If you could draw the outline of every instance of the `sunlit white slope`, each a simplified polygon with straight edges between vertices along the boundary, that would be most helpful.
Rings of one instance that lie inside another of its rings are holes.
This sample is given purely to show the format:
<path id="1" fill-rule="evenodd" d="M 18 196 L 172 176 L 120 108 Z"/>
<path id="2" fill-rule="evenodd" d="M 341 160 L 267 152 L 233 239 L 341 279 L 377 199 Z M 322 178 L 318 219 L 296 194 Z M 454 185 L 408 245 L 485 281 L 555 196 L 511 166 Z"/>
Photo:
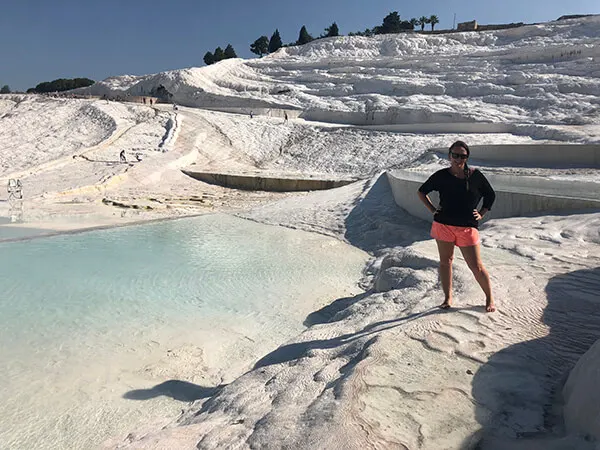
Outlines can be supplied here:
<path id="1" fill-rule="evenodd" d="M 481 121 L 550 124 L 587 124 L 600 122 L 600 15 L 496 31 L 435 34 L 410 33 L 369 37 L 337 37 L 317 40 L 306 45 L 283 48 L 269 56 L 253 60 L 231 59 L 206 67 L 171 71 L 145 77 L 136 83 L 134 78 L 128 76 L 123 84 L 132 83 L 126 91 L 132 95 L 154 93 L 161 85 L 173 96 L 171 100 L 189 106 L 228 107 L 291 107 L 304 110 L 343 111 L 356 114 L 345 117 L 348 122 L 402 123 L 452 121 Z M 102 93 L 109 85 L 105 80 L 92 87 L 91 92 Z M 116 85 L 112 77 L 109 84 Z"/>
<path id="2" fill-rule="evenodd" d="M 2 147 L 0 154 L 0 177 L 7 173 L 30 168 L 71 154 L 81 148 L 90 147 L 109 137 L 117 128 L 117 119 L 98 106 L 82 100 L 52 99 L 28 96 L 7 96 L 2 102 L 0 109 L 0 143 Z"/>

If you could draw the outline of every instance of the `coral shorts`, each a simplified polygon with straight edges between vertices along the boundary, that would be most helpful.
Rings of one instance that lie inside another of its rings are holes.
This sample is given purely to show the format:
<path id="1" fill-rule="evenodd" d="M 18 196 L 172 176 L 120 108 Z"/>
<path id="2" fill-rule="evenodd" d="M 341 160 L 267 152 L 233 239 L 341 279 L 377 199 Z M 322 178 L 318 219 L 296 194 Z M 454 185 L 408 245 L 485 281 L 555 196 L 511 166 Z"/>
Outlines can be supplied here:
<path id="1" fill-rule="evenodd" d="M 457 247 L 467 247 L 479 244 L 479 234 L 477 228 L 447 225 L 434 221 L 432 225 L 430 236 L 437 240 L 454 243 Z"/>

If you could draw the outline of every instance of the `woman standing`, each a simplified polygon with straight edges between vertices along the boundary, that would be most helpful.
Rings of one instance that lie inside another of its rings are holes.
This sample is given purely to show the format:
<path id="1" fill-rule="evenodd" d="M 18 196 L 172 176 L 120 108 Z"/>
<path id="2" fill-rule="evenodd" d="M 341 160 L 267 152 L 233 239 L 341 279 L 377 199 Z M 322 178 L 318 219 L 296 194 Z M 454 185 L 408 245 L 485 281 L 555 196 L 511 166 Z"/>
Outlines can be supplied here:
<path id="1" fill-rule="evenodd" d="M 420 199 L 434 216 L 430 235 L 436 240 L 440 257 L 440 277 L 445 299 L 439 308 L 449 308 L 452 304 L 452 264 L 455 245 L 459 247 L 464 258 L 486 296 L 486 312 L 495 312 L 489 275 L 481 260 L 478 228 L 479 222 L 491 208 L 495 198 L 495 193 L 485 176 L 478 169 L 470 169 L 466 164 L 471 152 L 464 141 L 456 141 L 450 147 L 448 157 L 452 166 L 435 172 L 419 189 L 418 194 Z M 440 203 L 438 209 L 433 205 L 427 194 L 432 191 L 439 191 Z M 482 209 L 476 210 L 482 197 L 483 199 Z"/>

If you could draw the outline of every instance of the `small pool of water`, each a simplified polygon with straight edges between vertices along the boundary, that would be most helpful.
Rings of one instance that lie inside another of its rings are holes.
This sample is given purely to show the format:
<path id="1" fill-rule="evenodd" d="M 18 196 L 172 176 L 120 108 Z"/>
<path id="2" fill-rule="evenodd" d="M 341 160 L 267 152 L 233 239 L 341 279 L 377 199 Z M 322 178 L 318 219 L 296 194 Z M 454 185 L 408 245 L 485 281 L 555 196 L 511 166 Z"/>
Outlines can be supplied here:
<path id="1" fill-rule="evenodd" d="M 329 237 L 264 225 L 225 215 L 213 215 L 0 244 L 0 370 L 4 378 L 0 386 L 0 448 L 89 448 L 152 419 L 177 414 L 192 398 L 152 388 L 165 382 L 188 382 L 206 388 L 231 381 L 231 377 L 248 369 L 254 361 L 303 330 L 302 320 L 311 312 L 340 297 L 358 293 L 357 283 L 368 255 Z"/>

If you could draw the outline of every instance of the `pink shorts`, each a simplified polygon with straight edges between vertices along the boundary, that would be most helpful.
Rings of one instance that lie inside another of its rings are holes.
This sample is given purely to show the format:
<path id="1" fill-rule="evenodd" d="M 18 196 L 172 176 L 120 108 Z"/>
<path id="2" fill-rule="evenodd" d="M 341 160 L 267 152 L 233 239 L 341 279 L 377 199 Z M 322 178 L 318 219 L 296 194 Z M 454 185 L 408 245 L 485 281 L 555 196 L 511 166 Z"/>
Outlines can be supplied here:
<path id="1" fill-rule="evenodd" d="M 460 247 L 467 247 L 479 244 L 479 234 L 477 228 L 447 225 L 434 221 L 432 225 L 430 236 L 434 238 L 434 239 L 446 242 L 451 242 Z"/>

